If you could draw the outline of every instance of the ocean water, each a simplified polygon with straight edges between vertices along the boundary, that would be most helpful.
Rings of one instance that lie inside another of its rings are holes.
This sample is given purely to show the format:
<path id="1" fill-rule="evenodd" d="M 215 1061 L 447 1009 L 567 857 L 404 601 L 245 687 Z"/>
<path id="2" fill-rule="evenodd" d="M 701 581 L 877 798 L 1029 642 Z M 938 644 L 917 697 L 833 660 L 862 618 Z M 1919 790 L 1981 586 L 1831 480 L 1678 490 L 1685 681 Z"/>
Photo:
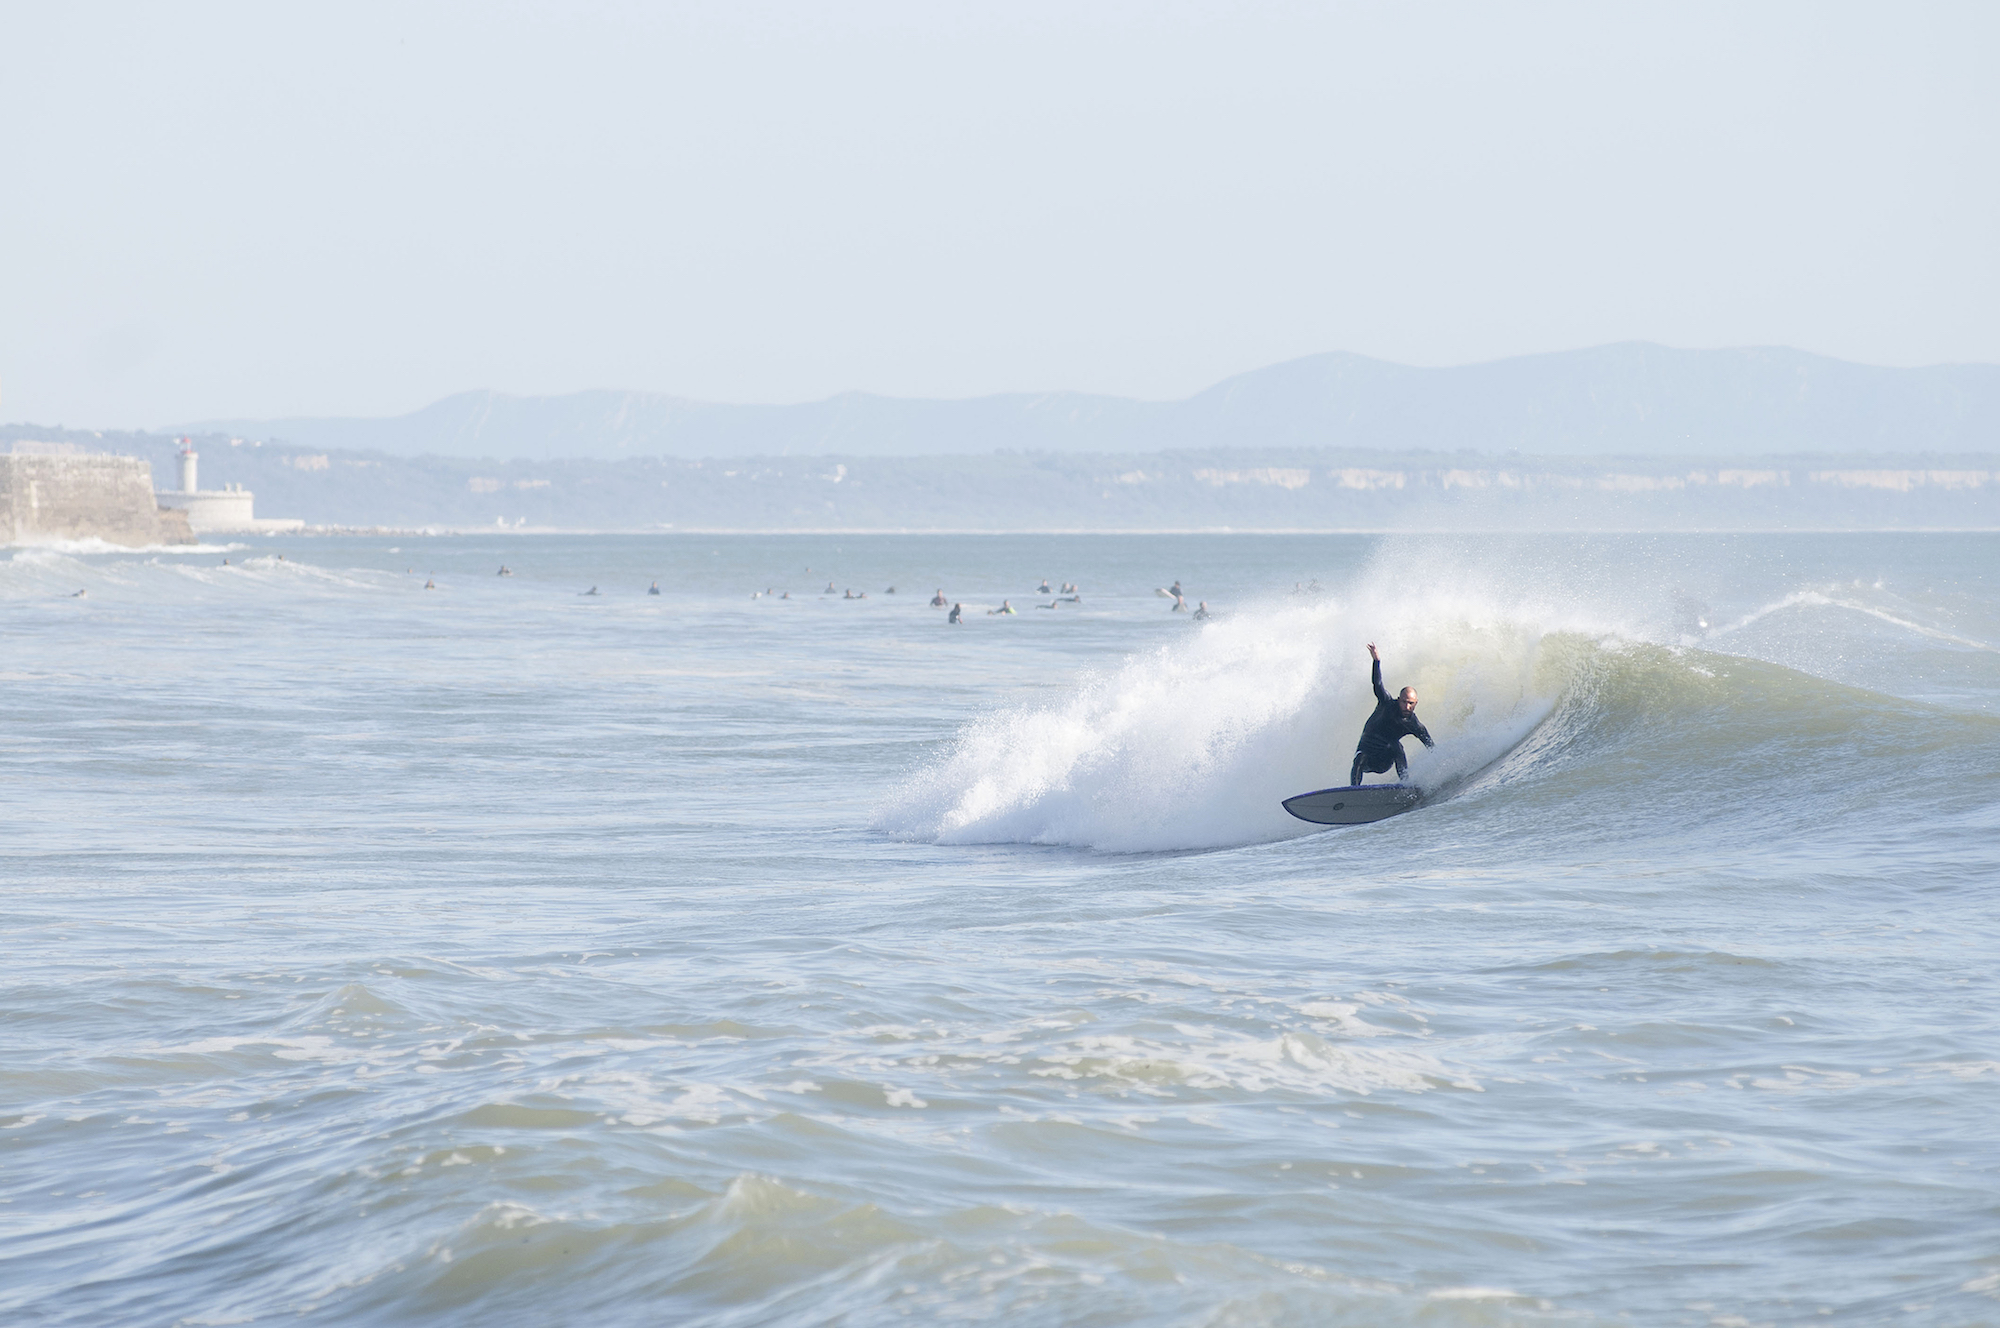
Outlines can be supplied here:
<path id="1" fill-rule="evenodd" d="M 192 551 L 0 551 L 0 1320 L 9 1324 L 1166 1325 L 2000 1323 L 2000 537 L 1988 536 L 509 536 L 267 539 Z M 1426 805 L 1376 826 L 1319 831 L 1282 814 L 1280 797 L 1345 780 L 1375 641 L 1391 685 L 1416 684 L 1437 750 L 1413 754 Z M 1178 579 L 1215 616 L 1195 623 L 1154 592 Z M 1078 582 L 1083 602 L 1039 609 L 1041 577 Z M 968 607 L 960 628 L 926 603 L 936 588 Z"/>

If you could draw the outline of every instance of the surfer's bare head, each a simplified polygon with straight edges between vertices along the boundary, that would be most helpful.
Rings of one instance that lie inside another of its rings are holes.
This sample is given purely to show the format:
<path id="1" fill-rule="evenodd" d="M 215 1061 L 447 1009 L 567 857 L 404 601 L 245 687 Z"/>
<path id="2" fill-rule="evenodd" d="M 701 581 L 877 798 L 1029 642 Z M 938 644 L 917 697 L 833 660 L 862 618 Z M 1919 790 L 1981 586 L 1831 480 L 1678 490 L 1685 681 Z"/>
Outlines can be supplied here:
<path id="1" fill-rule="evenodd" d="M 1414 689 L 1410 687 L 1404 687 L 1401 692 L 1399 698 L 1400 709 L 1405 713 L 1412 713 L 1418 704 L 1418 697 Z"/>

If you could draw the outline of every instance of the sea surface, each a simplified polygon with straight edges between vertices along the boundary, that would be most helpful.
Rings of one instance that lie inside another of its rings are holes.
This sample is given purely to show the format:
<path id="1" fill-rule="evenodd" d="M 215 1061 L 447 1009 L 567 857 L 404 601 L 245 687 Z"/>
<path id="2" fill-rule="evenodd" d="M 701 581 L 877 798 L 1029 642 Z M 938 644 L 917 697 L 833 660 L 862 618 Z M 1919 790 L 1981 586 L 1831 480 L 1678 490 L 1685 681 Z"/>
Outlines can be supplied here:
<path id="1" fill-rule="evenodd" d="M 2000 536 L 1945 534 L 1595 537 L 491 535 L 254 539 L 187 550 L 0 550 L 0 1321 L 12 1325 L 1328 1325 L 2000 1323 Z M 1322 830 L 1288 818 L 1281 797 L 1340 782 L 1366 711 L 1371 640 L 1391 686 L 1416 685 L 1436 749 L 1410 748 L 1425 804 L 1375 826 Z M 1204 622 L 1157 593 L 1178 580 Z"/>

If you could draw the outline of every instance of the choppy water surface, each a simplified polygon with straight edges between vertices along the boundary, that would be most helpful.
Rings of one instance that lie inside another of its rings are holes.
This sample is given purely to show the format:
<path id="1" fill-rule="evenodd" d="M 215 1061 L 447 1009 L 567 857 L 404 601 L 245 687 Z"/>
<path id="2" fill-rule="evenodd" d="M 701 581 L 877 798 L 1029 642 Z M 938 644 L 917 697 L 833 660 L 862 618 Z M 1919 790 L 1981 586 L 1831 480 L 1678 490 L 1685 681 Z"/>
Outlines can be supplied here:
<path id="1" fill-rule="evenodd" d="M 2000 539 L 1987 536 L 1569 538 L 524 536 L 270 541 L 194 553 L 0 553 L 0 942 L 0 1317 L 12 1323 L 860 1324 L 972 1320 L 1027 1324 L 1991 1323 L 2000 1320 L 2000 649 Z M 1363 714 L 1370 639 L 1441 740 L 1412 776 L 1451 795 L 1378 826 L 1314 833 L 1276 808 L 1281 796 L 1340 781 Z M 1218 616 L 1194 624 L 1152 592 L 1178 578 Z M 1036 609 L 1041 576 L 1081 583 L 1083 603 Z M 969 607 L 962 629 L 925 603 L 937 587 Z"/>

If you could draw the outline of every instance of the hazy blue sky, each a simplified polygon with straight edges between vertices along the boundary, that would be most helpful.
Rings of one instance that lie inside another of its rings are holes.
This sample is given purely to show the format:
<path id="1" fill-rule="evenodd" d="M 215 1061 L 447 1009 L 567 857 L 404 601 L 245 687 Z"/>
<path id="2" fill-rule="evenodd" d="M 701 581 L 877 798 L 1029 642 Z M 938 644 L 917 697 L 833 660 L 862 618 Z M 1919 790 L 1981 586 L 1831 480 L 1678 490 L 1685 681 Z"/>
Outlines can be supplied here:
<path id="1" fill-rule="evenodd" d="M 2000 4 L 1042 4 L 265 4 L 43 4 L 0 2 L 0 418 L 106 427 L 235 414 L 399 413 L 466 387 L 527 393 L 624 386 L 722 400 L 787 401 L 852 389 L 922 396 L 1066 388 L 1180 397 L 1228 373 L 1330 348 L 1434 365 L 1641 337 L 1689 347 L 1775 342 L 1883 364 L 2000 358 Z"/>

